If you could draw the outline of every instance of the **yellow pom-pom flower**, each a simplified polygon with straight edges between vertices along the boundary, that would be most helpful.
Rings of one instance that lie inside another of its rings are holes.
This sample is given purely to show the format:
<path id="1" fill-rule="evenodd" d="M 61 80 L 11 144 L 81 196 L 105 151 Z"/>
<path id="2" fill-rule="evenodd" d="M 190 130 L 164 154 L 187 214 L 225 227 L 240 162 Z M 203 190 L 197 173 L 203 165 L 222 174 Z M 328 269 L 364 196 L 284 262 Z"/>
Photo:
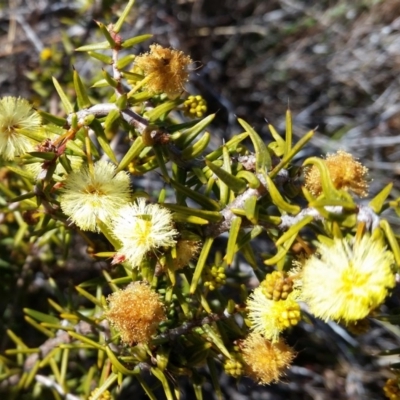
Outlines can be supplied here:
<path id="1" fill-rule="evenodd" d="M 281 339 L 277 342 L 273 343 L 264 338 L 263 336 L 253 331 L 242 343 L 241 350 L 244 360 L 246 363 L 246 374 L 251 378 L 260 384 L 264 384 L 265 385 L 279 381 L 279 379 L 284 373 L 287 368 L 289 368 L 292 361 L 295 356 L 294 350 Z"/>
<path id="2" fill-rule="evenodd" d="M 165 93 L 169 98 L 173 99 L 179 96 L 184 89 L 184 85 L 187 81 L 189 76 L 188 67 L 192 61 L 190 57 L 184 54 L 183 52 L 168 48 L 164 48 L 158 44 L 154 44 L 150 46 L 150 52 L 141 55 L 136 57 L 134 70 L 141 69 L 145 76 L 145 82 L 144 86 L 151 92 L 156 94 Z"/>
<path id="3" fill-rule="evenodd" d="M 37 135 L 40 130 L 41 124 L 41 118 L 39 114 L 33 110 L 29 102 L 24 99 L 12 97 L 5 97 L 0 100 L 0 156 L 7 160 L 12 160 L 16 157 L 26 152 L 33 151 L 37 142 L 31 138 Z"/>
<path id="4" fill-rule="evenodd" d="M 124 290 L 120 290 L 111 294 L 108 298 L 109 309 L 106 311 L 105 316 L 120 334 L 121 339 L 124 343 L 131 344 L 137 342 L 148 342 L 157 329 L 159 323 L 165 320 L 165 313 L 163 304 L 160 300 L 158 294 L 152 290 L 148 284 L 143 282 L 134 282 L 127 286 Z"/>
<path id="5" fill-rule="evenodd" d="M 123 171 L 116 173 L 116 167 L 111 163 L 104 161 L 99 161 L 94 164 L 92 172 L 88 167 L 70 174 L 65 181 L 64 189 L 60 199 L 61 207 L 63 211 L 77 226 L 86 231 L 99 231 L 97 219 L 105 223 L 110 223 L 112 218 L 118 214 L 119 209 L 128 203 L 130 199 L 130 183 L 128 174 Z"/>
<path id="6" fill-rule="evenodd" d="M 247 303 L 248 317 L 251 322 L 251 329 L 256 332 L 263 335 L 266 338 L 273 341 L 277 341 L 280 333 L 286 329 L 297 324 L 301 318 L 301 314 L 300 307 L 296 300 L 299 291 L 292 291 L 289 295 L 286 300 L 280 300 L 276 301 L 270 299 L 265 295 L 263 287 L 259 285 L 249 297 Z"/>
<path id="7" fill-rule="evenodd" d="M 161 247 L 170 247 L 176 244 L 175 236 L 179 233 L 173 227 L 172 215 L 169 210 L 156 204 L 146 204 L 146 198 L 139 198 L 136 203 L 128 205 L 120 209 L 113 223 L 113 232 L 116 238 L 122 243 L 122 247 L 118 251 L 115 260 L 127 260 L 131 263 L 132 267 L 138 267 L 147 253 Z"/>
<path id="8" fill-rule="evenodd" d="M 344 239 L 335 239 L 333 245 L 319 244 L 317 253 L 305 262 L 301 275 L 301 298 L 309 305 L 311 313 L 324 320 L 344 321 L 346 323 L 359 320 L 367 316 L 370 312 L 381 304 L 388 294 L 388 290 L 395 286 L 395 277 L 392 270 L 394 263 L 394 258 L 392 253 L 386 249 L 380 241 L 376 241 L 365 235 L 361 240 L 354 242 Z"/>

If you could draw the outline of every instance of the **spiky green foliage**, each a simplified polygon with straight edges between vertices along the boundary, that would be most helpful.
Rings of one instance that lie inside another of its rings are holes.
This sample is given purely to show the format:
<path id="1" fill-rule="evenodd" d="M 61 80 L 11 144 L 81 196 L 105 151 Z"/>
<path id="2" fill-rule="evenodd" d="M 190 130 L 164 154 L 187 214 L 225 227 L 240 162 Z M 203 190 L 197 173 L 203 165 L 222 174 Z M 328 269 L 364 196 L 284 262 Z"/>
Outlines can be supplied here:
<path id="1" fill-rule="evenodd" d="M 258 289 L 257 297 L 248 295 L 250 276 L 262 283 L 272 270 L 286 271 L 297 296 L 287 296 L 294 302 L 302 297 L 302 264 L 307 257 L 319 257 L 317 264 L 329 258 L 329 250 L 338 240 L 359 244 L 368 235 L 368 243 L 379 242 L 379 246 L 370 246 L 387 252 L 384 277 L 377 282 L 380 301 L 363 298 L 363 316 L 381 304 L 394 282 L 394 275 L 400 263 L 400 248 L 389 223 L 379 215 L 392 206 L 398 212 L 398 200 L 389 200 L 391 186 L 383 189 L 368 205 L 362 206 L 348 188 L 366 186 L 365 169 L 355 167 L 345 186 L 333 178 L 332 164 L 320 158 L 305 159 L 302 167 L 292 161 L 312 138 L 314 130 L 307 133 L 295 144 L 292 137 L 292 119 L 288 109 L 285 135 L 281 136 L 272 125 L 270 140 L 263 140 L 246 120 L 238 120 L 243 131 L 211 151 L 208 149 L 214 115 L 203 116 L 206 104 L 195 96 L 202 109 L 194 113 L 199 120 L 184 119 L 188 114 L 184 88 L 190 59 L 182 53 L 156 45 L 140 57 L 140 64 L 132 47 L 149 39 L 149 36 L 123 37 L 118 33 L 134 2 L 131 0 L 114 26 L 98 23 L 104 40 L 77 49 L 104 63 L 102 77 L 90 87 L 74 71 L 71 78 L 76 96 L 73 99 L 55 77 L 53 81 L 64 116 L 39 111 L 43 119 L 43 141 L 31 151 L 15 155 L 14 160 L 0 161 L 0 243 L 5 250 L 0 260 L 7 283 L 21 276 L 32 283 L 36 263 L 52 268 L 95 268 L 94 263 L 84 265 L 76 249 L 84 247 L 100 268 L 68 287 L 62 279 L 42 278 L 48 294 L 42 303 L 26 308 L 29 285 L 22 281 L 12 307 L 24 306 L 25 323 L 41 335 L 41 341 L 33 343 L 11 319 L 3 321 L 14 328 L 6 331 L 11 344 L 0 359 L 1 386 L 13 399 L 30 392 L 31 398 L 59 398 L 67 394 L 72 398 L 116 398 L 122 387 L 136 383 L 152 399 L 157 398 L 154 381 L 148 382 L 149 373 L 158 383 L 167 399 L 179 398 L 179 378 L 185 376 L 191 383 L 198 399 L 202 399 L 201 376 L 210 376 L 217 397 L 222 398 L 217 369 L 225 365 L 227 373 L 238 378 L 245 373 L 258 382 L 275 381 L 294 356 L 281 339 L 287 318 L 271 311 L 268 321 L 258 321 L 265 313 L 258 304 L 271 304 L 275 301 Z M 366 269 L 363 255 L 353 259 L 351 252 L 342 258 L 362 276 Z M 140 178 L 150 175 L 161 183 L 159 192 L 148 193 L 141 186 Z M 344 175 L 358 162 L 346 155 L 346 162 L 334 163 L 335 174 Z M 260 351 L 260 358 L 272 348 L 279 362 L 269 363 L 269 358 L 256 360 L 245 338 L 251 338 L 251 348 Z M 345 314 L 338 308 L 329 316 L 329 308 L 324 309 L 324 319 L 346 320 Z M 279 360 L 279 346 L 267 342 L 271 335 L 288 354 Z M 145 288 L 152 302 L 127 287 Z M 267 323 L 274 326 L 274 334 L 261 336 Z M 99 87 L 107 95 L 100 101 L 93 95 Z M 252 244 L 257 240 L 265 252 L 258 254 Z M 228 233 L 223 249 L 215 240 Z M 5 291 L 9 295 L 1 300 L 12 303 L 12 287 Z M 124 329 L 134 326 L 139 335 L 127 334 Z M 342 275 L 337 280 L 335 290 L 340 292 Z M 279 292 L 290 291 L 292 286 L 275 288 Z M 346 278 L 346 290 L 353 289 L 350 278 Z M 324 256 L 312 253 L 323 246 Z M 329 292 L 328 303 L 335 300 L 335 293 Z M 279 296 L 279 310 L 287 310 Z M 324 295 L 323 287 L 318 287 L 319 298 Z M 356 262 L 363 258 L 363 269 Z M 281 318 L 279 325 L 270 318 Z"/>

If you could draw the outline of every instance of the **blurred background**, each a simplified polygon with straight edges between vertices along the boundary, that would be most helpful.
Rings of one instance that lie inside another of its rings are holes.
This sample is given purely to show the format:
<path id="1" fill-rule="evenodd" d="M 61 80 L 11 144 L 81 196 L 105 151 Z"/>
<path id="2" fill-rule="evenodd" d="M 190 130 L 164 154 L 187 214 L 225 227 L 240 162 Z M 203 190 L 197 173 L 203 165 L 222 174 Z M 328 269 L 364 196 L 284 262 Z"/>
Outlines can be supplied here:
<path id="1" fill-rule="evenodd" d="M 137 53 L 145 52 L 153 41 L 182 50 L 194 59 L 191 81 L 187 86 L 188 93 L 202 95 L 208 102 L 209 112 L 218 112 L 212 132 L 214 147 L 241 130 L 236 122 L 237 117 L 245 118 L 268 141 L 270 137 L 266 120 L 284 133 L 285 112 L 289 106 L 293 114 L 295 137 L 299 138 L 310 129 L 319 127 L 310 147 L 298 156 L 322 155 L 342 149 L 358 157 L 371 171 L 371 195 L 375 194 L 390 182 L 394 183 L 393 198 L 400 197 L 400 2 L 396 0 L 358 0 L 350 1 L 318 0 L 138 0 L 125 25 L 122 36 L 153 33 L 153 39 L 137 48 Z M 69 85 L 73 65 L 88 84 L 100 78 L 102 63 L 74 51 L 75 47 L 101 40 L 94 19 L 106 24 L 117 19 L 126 1 L 112 0 L 0 0 L 0 96 L 11 95 L 27 98 L 39 108 L 58 113 L 58 99 L 51 81 L 53 75 L 73 96 L 73 88 Z M 373 331 L 355 338 L 338 325 L 313 321 L 294 330 L 288 341 L 301 350 L 284 383 L 265 388 L 256 386 L 246 379 L 237 385 L 226 377 L 222 378 L 227 399 L 262 399 L 266 400 L 305 399 L 325 400 L 334 399 L 383 399 L 382 386 L 390 374 L 384 367 L 391 359 L 377 356 L 380 350 L 392 348 L 400 344 L 397 331 L 393 332 L 383 325 L 375 323 Z M 386 217 L 400 231 L 399 217 L 394 214 Z"/>

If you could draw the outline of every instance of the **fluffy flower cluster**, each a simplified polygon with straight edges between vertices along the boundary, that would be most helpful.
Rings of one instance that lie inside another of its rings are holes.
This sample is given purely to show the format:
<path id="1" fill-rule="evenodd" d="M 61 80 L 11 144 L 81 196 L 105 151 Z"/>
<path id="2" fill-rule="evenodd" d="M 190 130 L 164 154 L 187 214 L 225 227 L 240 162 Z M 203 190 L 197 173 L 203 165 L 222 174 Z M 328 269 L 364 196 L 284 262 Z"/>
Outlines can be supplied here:
<path id="1" fill-rule="evenodd" d="M 120 333 L 121 339 L 124 343 L 131 344 L 135 342 L 148 342 L 157 329 L 159 323 L 165 319 L 165 313 L 163 305 L 159 298 L 158 294 L 151 289 L 148 284 L 141 282 L 134 282 L 127 286 L 124 290 L 120 290 L 111 294 L 108 298 L 109 308 L 105 314 L 106 317 L 110 322 Z"/>
<path id="2" fill-rule="evenodd" d="M 128 260 L 132 267 L 139 266 L 145 255 L 149 252 L 161 247 L 171 247 L 176 243 L 175 236 L 179 233 L 173 227 L 172 216 L 170 211 L 156 204 L 146 204 L 146 198 L 139 198 L 136 203 L 127 205 L 120 209 L 113 222 L 113 232 L 116 238 L 123 244 L 119 250 L 114 261 L 123 260 Z"/>
<path id="3" fill-rule="evenodd" d="M 12 160 L 16 157 L 26 152 L 33 151 L 37 143 L 31 138 L 37 135 L 41 128 L 41 116 L 35 111 L 34 111 L 28 101 L 20 98 L 10 97 L 5 97 L 0 100 L 0 156 L 7 160 Z"/>
<path id="4" fill-rule="evenodd" d="M 260 286 L 254 290 L 247 302 L 248 317 L 251 322 L 251 329 L 256 332 L 262 335 L 266 338 L 275 342 L 279 340 L 279 334 L 286 329 L 297 324 L 300 320 L 301 316 L 300 307 L 296 300 L 298 296 L 298 291 L 291 292 L 286 300 L 274 300 L 267 298 L 262 287 Z"/>
<path id="5" fill-rule="evenodd" d="M 340 150 L 336 153 L 327 155 L 325 162 L 327 167 L 333 184 L 337 189 L 348 190 L 361 197 L 367 196 L 368 192 L 368 183 L 366 179 L 369 170 L 359 162 L 354 159 L 352 155 L 344 151 Z M 305 178 L 305 186 L 310 192 L 316 196 L 320 195 L 322 191 L 321 178 L 319 170 L 314 164 L 309 170 Z"/>
<path id="6" fill-rule="evenodd" d="M 189 76 L 188 67 L 192 61 L 190 57 L 185 55 L 183 52 L 168 48 L 164 48 L 158 44 L 154 44 L 150 46 L 150 51 L 135 58 L 135 70 L 138 68 L 144 72 L 146 81 L 145 86 L 150 92 L 157 93 L 166 93 L 169 98 L 173 99 L 179 96 L 182 92 Z"/>
<path id="7" fill-rule="evenodd" d="M 243 358 L 246 363 L 246 374 L 251 378 L 261 384 L 270 384 L 278 381 L 285 371 L 290 365 L 295 355 L 294 350 L 281 339 L 274 343 L 271 342 L 258 333 L 253 332 L 245 339 L 241 346 L 241 350 Z"/>
<path id="8" fill-rule="evenodd" d="M 345 239 L 336 239 L 331 246 L 320 243 L 316 254 L 309 258 L 302 269 L 300 286 L 302 299 L 309 305 L 311 313 L 324 320 L 330 319 L 347 323 L 362 319 L 382 303 L 388 294 L 389 289 L 395 286 L 395 278 L 392 268 L 394 264 L 393 254 L 385 249 L 381 242 L 372 239 L 365 235 L 361 240 L 353 242 Z"/>
<path id="9" fill-rule="evenodd" d="M 175 270 L 181 269 L 188 265 L 191 260 L 197 257 L 200 249 L 200 242 L 197 241 L 181 239 L 176 242 L 176 257 L 173 261 L 173 266 Z"/>
<path id="10" fill-rule="evenodd" d="M 98 220 L 108 224 L 112 218 L 117 216 L 119 209 L 128 203 L 130 199 L 130 183 L 128 174 L 122 171 L 117 173 L 114 165 L 105 161 L 99 161 L 94 164 L 93 170 L 87 168 L 71 173 L 65 181 L 64 190 L 60 198 L 61 207 L 63 211 L 77 226 L 86 231 L 99 231 Z"/>

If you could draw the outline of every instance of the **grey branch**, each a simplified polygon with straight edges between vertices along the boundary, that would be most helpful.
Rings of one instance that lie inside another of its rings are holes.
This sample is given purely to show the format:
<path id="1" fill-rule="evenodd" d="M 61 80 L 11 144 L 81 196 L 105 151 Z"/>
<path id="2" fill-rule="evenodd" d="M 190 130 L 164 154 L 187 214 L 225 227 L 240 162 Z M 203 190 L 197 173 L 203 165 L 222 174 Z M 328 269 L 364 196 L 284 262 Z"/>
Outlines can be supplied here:
<path id="1" fill-rule="evenodd" d="M 132 126 L 141 134 L 150 126 L 149 121 L 129 108 L 120 111 L 114 103 L 104 103 L 95 105 L 87 109 L 81 110 L 75 113 L 71 114 L 67 117 L 67 123 L 71 125 L 74 114 L 78 120 L 78 124 L 85 124 L 85 120 L 88 116 L 93 115 L 98 118 L 106 116 L 113 110 L 117 110 L 120 112 L 121 116 L 128 124 Z M 180 167 L 184 169 L 188 169 L 196 167 L 201 169 L 204 165 L 204 162 L 199 160 L 182 160 L 182 151 L 171 142 L 167 140 L 164 145 L 168 146 L 170 159 Z M 164 130 L 156 127 L 148 134 L 153 139 L 155 143 L 158 142 L 160 137 L 164 135 L 168 137 L 169 133 Z"/>
<path id="2" fill-rule="evenodd" d="M 231 227 L 233 219 L 236 216 L 231 209 L 244 209 L 245 201 L 252 196 L 256 196 L 258 200 L 269 191 L 266 184 L 262 183 L 259 188 L 255 189 L 248 189 L 228 205 L 221 211 L 223 218 L 221 222 L 206 225 L 203 230 L 204 235 L 210 237 L 216 237 L 225 232 L 228 232 Z M 321 221 L 324 219 L 317 209 L 311 207 L 304 209 L 294 216 L 286 214 L 281 216 L 281 223 L 276 227 L 283 231 L 288 229 L 292 226 L 299 222 L 307 216 L 312 216 L 315 221 Z M 358 205 L 357 210 L 357 222 L 364 222 L 368 230 L 373 231 L 379 226 L 380 218 L 370 207 L 362 205 Z M 333 214 L 341 215 L 345 212 L 343 206 L 325 206 L 325 210 Z M 281 180 L 284 176 L 284 172 L 281 176 Z M 260 176 L 258 176 L 261 182 Z"/>
<path id="3" fill-rule="evenodd" d="M 93 115 L 98 118 L 104 117 L 108 115 L 111 111 L 116 110 L 120 111 L 122 117 L 128 124 L 134 126 L 141 134 L 149 125 L 149 121 L 145 118 L 136 113 L 132 110 L 128 108 L 121 110 L 113 103 L 104 103 L 102 104 L 97 104 L 87 109 L 81 110 L 71 114 L 67 118 L 67 122 L 70 126 L 72 122 L 72 117 L 76 115 L 78 119 L 78 123 L 84 124 L 85 120 L 88 116 Z"/>
<path id="4" fill-rule="evenodd" d="M 223 314 L 211 314 L 201 319 L 197 320 L 189 321 L 185 323 L 181 326 L 177 328 L 171 329 L 166 332 L 161 334 L 154 339 L 157 340 L 175 340 L 181 336 L 189 332 L 196 327 L 205 325 L 209 325 L 214 322 L 223 319 L 227 318 L 227 316 Z"/>
<path id="5" fill-rule="evenodd" d="M 305 216 L 311 216 L 317 221 L 322 221 L 324 218 L 320 214 L 317 209 L 311 207 L 304 209 L 295 216 L 285 215 L 281 216 L 281 222 L 278 227 L 279 229 L 284 230 L 289 228 L 302 220 Z M 357 222 L 364 222 L 367 229 L 372 231 L 376 229 L 379 225 L 380 218 L 371 208 L 367 206 L 359 205 L 358 208 L 357 218 Z M 325 210 L 333 214 L 339 215 L 344 213 L 343 206 L 325 206 Z"/>
<path id="6" fill-rule="evenodd" d="M 39 383 L 47 387 L 53 388 L 54 389 L 62 396 L 67 400 L 80 400 L 80 397 L 67 393 L 65 393 L 62 387 L 56 382 L 52 379 L 46 376 L 40 375 L 35 375 L 35 380 Z"/>
<path id="7" fill-rule="evenodd" d="M 257 177 L 261 183 L 259 187 L 255 189 L 249 188 L 221 211 L 223 218 L 221 222 L 207 225 L 203 230 L 204 235 L 210 237 L 216 237 L 225 232 L 229 231 L 232 221 L 235 216 L 231 209 L 244 209 L 245 202 L 249 197 L 256 196 L 258 200 L 268 192 L 267 184 L 262 174 L 258 174 Z M 109 114 L 113 110 L 118 110 L 118 107 L 112 103 L 107 103 L 103 104 L 98 104 L 88 109 L 82 110 L 77 112 L 78 122 L 83 123 L 85 119 L 90 115 L 97 117 L 103 117 Z M 281 218 L 281 222 L 278 228 L 284 230 L 297 223 L 306 216 L 312 216 L 316 220 L 323 220 L 323 218 L 315 208 L 305 208 L 297 216 L 283 215 Z M 120 111 L 122 117 L 129 125 L 134 126 L 141 134 L 150 125 L 148 120 L 128 108 Z M 358 205 L 357 222 L 365 222 L 367 229 L 372 230 L 376 229 L 379 225 L 379 217 L 367 206 Z M 189 163 L 179 162 L 181 151 L 175 147 L 170 143 L 168 143 L 170 152 L 174 162 L 183 168 L 197 167 L 201 167 L 201 161 L 193 160 Z M 275 179 L 275 183 L 279 186 L 286 182 L 289 178 L 287 169 L 282 169 Z M 336 214 L 342 214 L 344 210 L 342 206 L 329 206 L 325 207 L 328 212 Z M 241 164 L 246 168 L 246 165 L 253 165 L 252 155 L 247 157 L 246 161 Z M 150 133 L 152 137 L 164 132 L 156 129 Z M 69 124 L 72 120 L 72 115 L 69 115 L 67 119 Z"/>

